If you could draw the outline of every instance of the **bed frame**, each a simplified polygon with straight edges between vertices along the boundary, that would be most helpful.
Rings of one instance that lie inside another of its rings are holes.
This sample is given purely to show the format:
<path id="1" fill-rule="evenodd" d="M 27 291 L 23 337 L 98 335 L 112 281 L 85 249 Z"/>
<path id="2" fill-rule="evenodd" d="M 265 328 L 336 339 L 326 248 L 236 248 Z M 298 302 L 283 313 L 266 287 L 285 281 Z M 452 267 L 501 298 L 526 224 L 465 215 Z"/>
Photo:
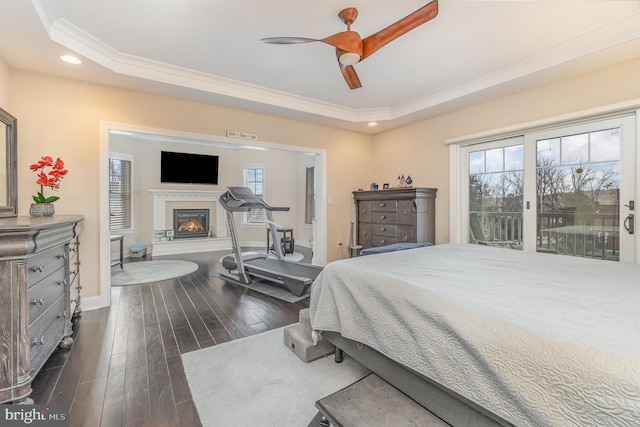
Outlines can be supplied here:
<path id="1" fill-rule="evenodd" d="M 346 338 L 336 332 L 324 331 L 321 336 L 336 346 L 336 363 L 341 361 L 343 351 L 384 380 L 449 424 L 455 427 L 464 427 L 468 426 L 481 427 L 510 427 L 515 426 L 467 399 L 426 377 L 390 359 L 376 350 Z"/>

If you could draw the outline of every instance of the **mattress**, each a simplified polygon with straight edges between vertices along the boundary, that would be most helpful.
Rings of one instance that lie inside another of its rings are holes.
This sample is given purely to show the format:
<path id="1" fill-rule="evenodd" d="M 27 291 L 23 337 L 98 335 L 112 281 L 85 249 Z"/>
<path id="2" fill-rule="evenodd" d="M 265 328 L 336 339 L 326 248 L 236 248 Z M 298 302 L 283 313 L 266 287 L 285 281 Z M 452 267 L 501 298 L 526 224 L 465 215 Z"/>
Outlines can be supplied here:
<path id="1" fill-rule="evenodd" d="M 449 244 L 342 260 L 328 264 L 312 285 L 310 307 L 312 325 L 315 331 L 334 331 L 372 348 L 456 392 L 517 426 L 637 426 L 640 418 L 640 265 L 519 251 L 465 244 Z"/>

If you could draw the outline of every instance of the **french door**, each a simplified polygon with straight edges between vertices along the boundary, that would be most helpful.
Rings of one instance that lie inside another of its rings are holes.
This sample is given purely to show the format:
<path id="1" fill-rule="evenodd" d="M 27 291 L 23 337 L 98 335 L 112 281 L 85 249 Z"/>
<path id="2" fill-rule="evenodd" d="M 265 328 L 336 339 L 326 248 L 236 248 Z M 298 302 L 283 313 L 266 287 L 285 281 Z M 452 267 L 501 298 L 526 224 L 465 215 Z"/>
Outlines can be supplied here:
<path id="1" fill-rule="evenodd" d="M 461 171 L 464 177 L 461 182 L 468 197 L 462 197 L 462 212 L 468 212 L 469 242 L 518 250 L 534 251 L 612 261 L 635 261 L 635 116 L 626 116 L 523 134 L 519 136 L 465 147 L 461 151 Z"/>

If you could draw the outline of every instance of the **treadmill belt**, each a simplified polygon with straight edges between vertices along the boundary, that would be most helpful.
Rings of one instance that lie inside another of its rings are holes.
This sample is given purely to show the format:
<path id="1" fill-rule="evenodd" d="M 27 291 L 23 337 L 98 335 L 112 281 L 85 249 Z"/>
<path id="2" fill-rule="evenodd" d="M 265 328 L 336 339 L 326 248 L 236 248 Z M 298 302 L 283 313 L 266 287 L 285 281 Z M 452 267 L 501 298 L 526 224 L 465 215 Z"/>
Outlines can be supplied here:
<path id="1" fill-rule="evenodd" d="M 302 277 L 314 280 L 322 269 L 319 267 L 306 264 L 302 264 L 271 258 L 259 258 L 245 261 L 245 266 L 250 268 L 252 267 L 291 277 Z"/>

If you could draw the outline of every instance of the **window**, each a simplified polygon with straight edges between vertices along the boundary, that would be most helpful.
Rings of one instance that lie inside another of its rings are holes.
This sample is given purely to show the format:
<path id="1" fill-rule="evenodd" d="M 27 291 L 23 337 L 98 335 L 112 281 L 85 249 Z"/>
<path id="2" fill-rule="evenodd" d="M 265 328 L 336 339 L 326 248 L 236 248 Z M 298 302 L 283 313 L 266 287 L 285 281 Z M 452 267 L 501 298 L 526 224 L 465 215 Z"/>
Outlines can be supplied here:
<path id="1" fill-rule="evenodd" d="M 315 181 L 315 167 L 306 167 L 306 176 L 305 199 L 305 224 L 312 224 L 312 223 L 316 216 L 316 194 Z"/>
<path id="2" fill-rule="evenodd" d="M 635 116 L 627 115 L 525 132 L 520 136 L 477 143 L 471 141 L 460 150 L 459 186 L 461 193 L 459 217 L 460 228 L 455 230 L 457 241 L 464 241 L 467 227 L 470 242 L 506 248 L 533 251 L 603 260 L 630 261 L 635 259 L 635 235 L 633 230 L 635 186 Z"/>
<path id="3" fill-rule="evenodd" d="M 111 231 L 121 231 L 133 228 L 132 209 L 133 204 L 132 189 L 132 171 L 133 161 L 132 157 L 124 154 L 112 153 L 109 160 L 109 222 Z"/>
<path id="4" fill-rule="evenodd" d="M 260 164 L 256 164 L 252 165 L 243 165 L 243 185 L 251 189 L 257 197 L 262 198 L 264 197 L 264 165 Z M 252 210 L 243 214 L 242 222 L 246 225 L 257 225 L 262 226 L 264 223 L 264 209 L 258 209 L 256 210 Z"/>
<path id="5" fill-rule="evenodd" d="M 514 248 L 521 248 L 522 238 L 522 225 L 524 178 L 524 162 L 523 145 L 520 138 L 506 139 L 483 149 L 469 152 L 469 211 L 470 237 L 473 242 L 484 244 L 488 242 L 498 245 Z"/>
<path id="6" fill-rule="evenodd" d="M 539 251 L 611 260 L 618 260 L 620 251 L 619 233 L 620 229 L 620 171 L 621 127 L 608 129 L 565 135 L 561 134 L 546 138 L 536 140 L 537 162 L 537 222 L 537 246 Z"/>

